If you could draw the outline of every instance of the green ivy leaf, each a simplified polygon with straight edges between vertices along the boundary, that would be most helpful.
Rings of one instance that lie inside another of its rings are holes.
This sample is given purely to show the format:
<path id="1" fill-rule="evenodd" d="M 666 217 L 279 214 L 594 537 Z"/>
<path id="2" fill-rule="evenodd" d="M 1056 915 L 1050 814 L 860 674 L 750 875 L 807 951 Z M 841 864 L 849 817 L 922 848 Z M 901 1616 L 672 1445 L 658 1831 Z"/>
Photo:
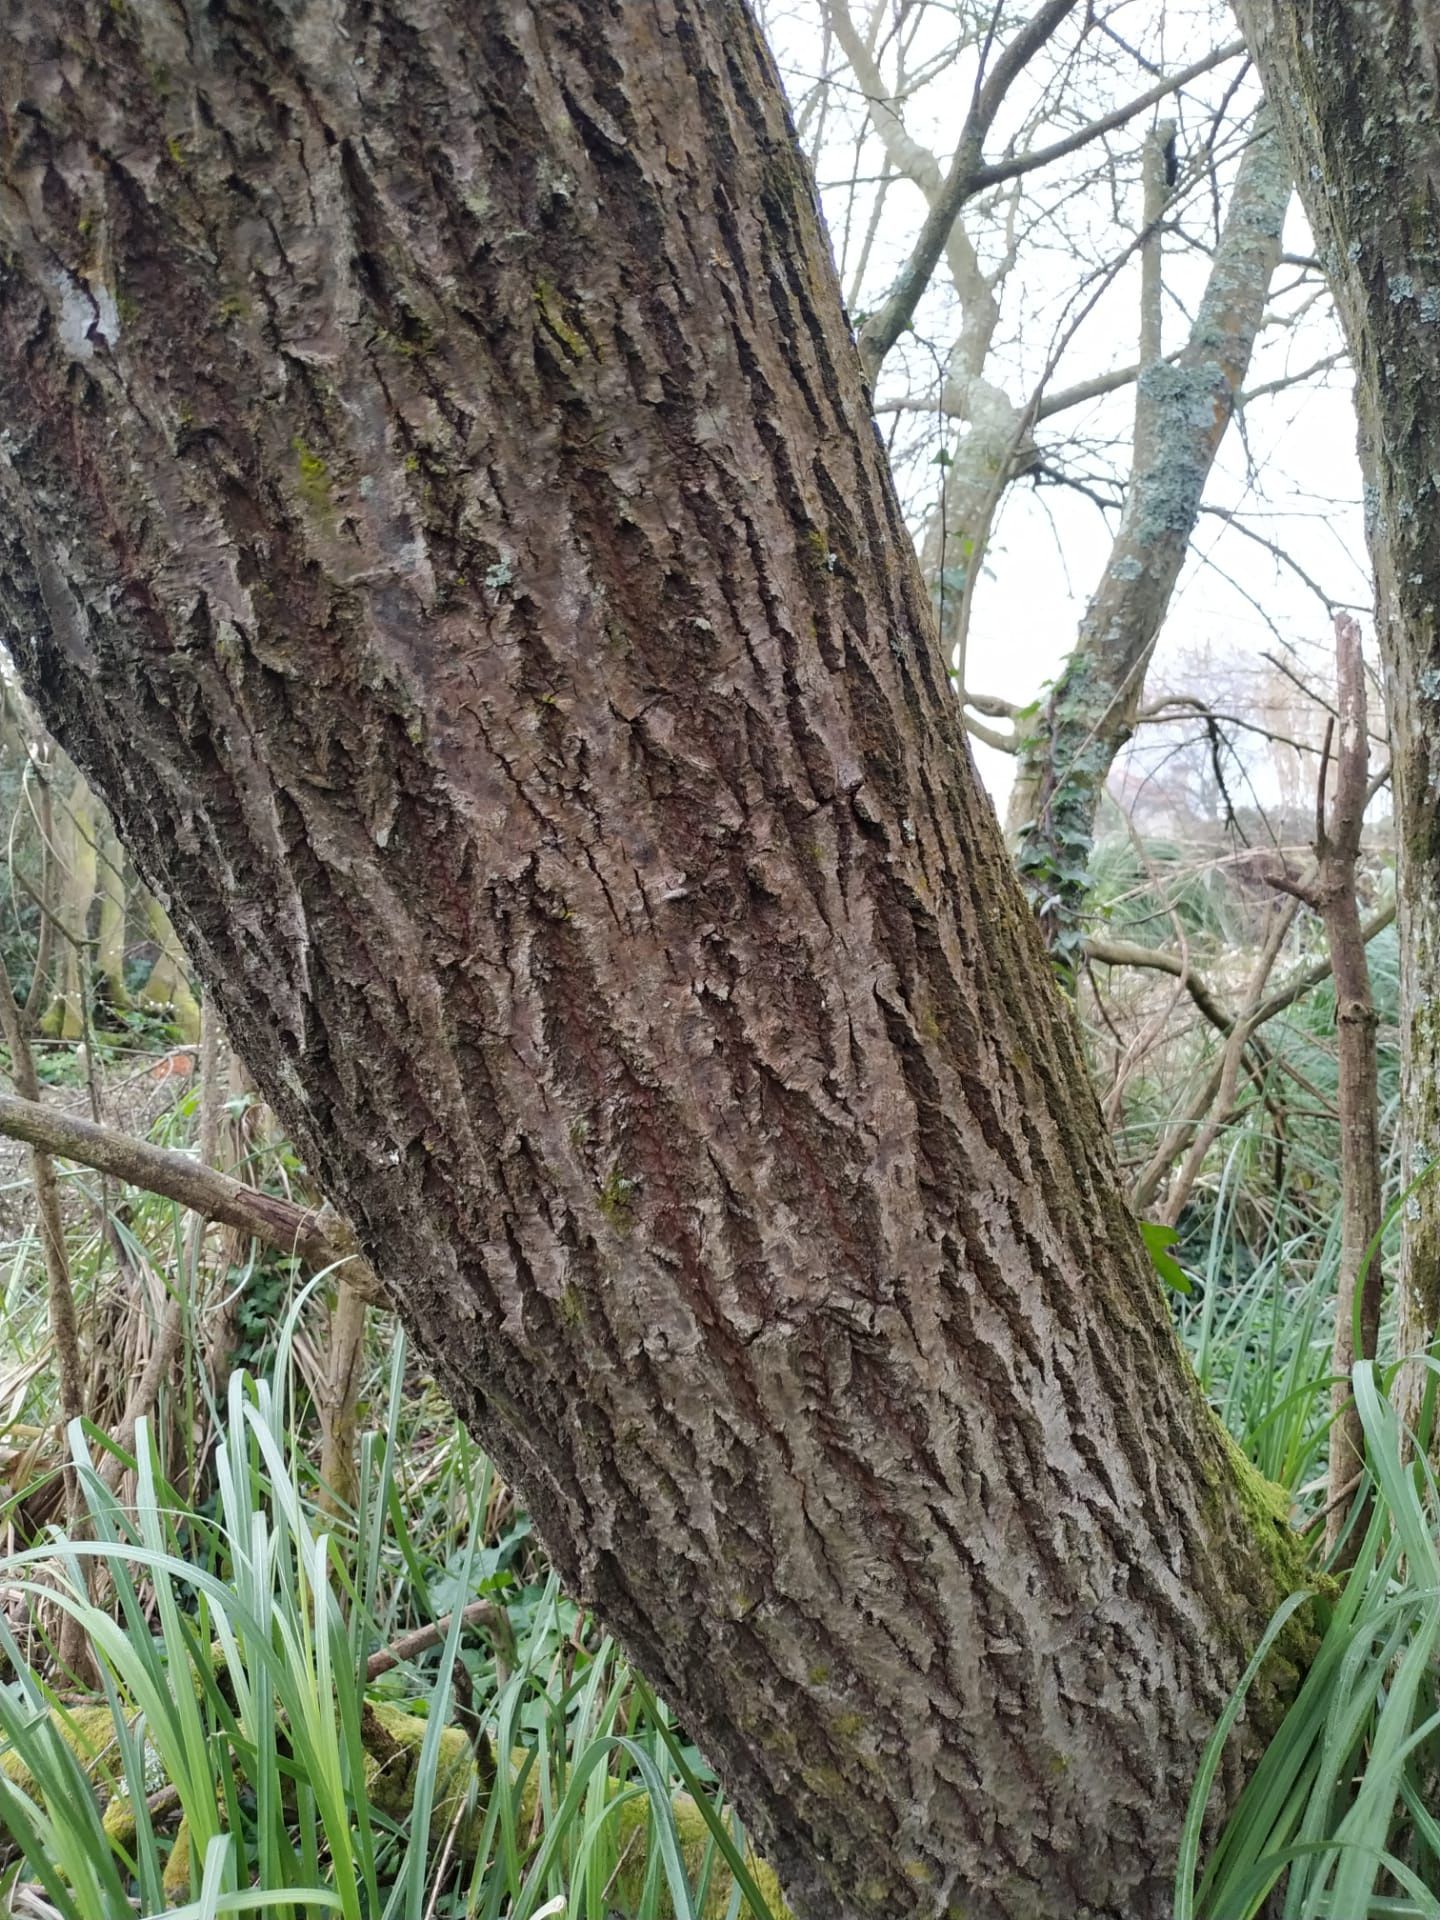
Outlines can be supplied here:
<path id="1" fill-rule="evenodd" d="M 1193 1284 L 1170 1250 L 1180 1237 L 1176 1228 L 1162 1223 L 1142 1220 L 1138 1224 L 1156 1274 L 1165 1285 L 1181 1295 L 1188 1296 L 1193 1293 Z"/>

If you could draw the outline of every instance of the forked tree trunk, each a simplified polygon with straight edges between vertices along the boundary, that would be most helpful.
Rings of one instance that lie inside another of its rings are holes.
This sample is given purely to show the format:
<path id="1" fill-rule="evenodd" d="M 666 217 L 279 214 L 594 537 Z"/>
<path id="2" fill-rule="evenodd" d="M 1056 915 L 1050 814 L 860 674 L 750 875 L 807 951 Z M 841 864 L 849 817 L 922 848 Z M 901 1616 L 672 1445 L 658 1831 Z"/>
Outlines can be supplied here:
<path id="1" fill-rule="evenodd" d="M 1440 0 L 1378 5 L 1362 0 L 1243 0 L 1238 10 L 1290 146 L 1295 172 L 1337 300 L 1354 364 L 1369 537 L 1377 575 L 1377 624 L 1385 664 L 1400 861 L 1404 1119 L 1408 1179 L 1416 1183 L 1407 1201 L 1398 1341 L 1402 1355 L 1420 1356 L 1440 1331 L 1440 1177 L 1428 1170 L 1440 1169 L 1440 613 L 1440 125 L 1434 102 L 1440 59 Z M 1407 1411 L 1415 1414 L 1428 1370 L 1410 1367 Z"/>
<path id="2" fill-rule="evenodd" d="M 260 1083 L 363 1241 L 454 1400 L 522 1491 L 570 1589 L 594 1602 L 713 1758 L 804 1915 L 1161 1916 L 1182 1807 L 1200 1747 L 1286 1576 L 1287 1543 L 1201 1401 L 1123 1201 L 1075 1040 L 968 758 L 770 61 L 737 0 L 189 6 L 0 3 L 5 195 L 0 200 L 0 608 L 53 727 L 102 790 Z"/>

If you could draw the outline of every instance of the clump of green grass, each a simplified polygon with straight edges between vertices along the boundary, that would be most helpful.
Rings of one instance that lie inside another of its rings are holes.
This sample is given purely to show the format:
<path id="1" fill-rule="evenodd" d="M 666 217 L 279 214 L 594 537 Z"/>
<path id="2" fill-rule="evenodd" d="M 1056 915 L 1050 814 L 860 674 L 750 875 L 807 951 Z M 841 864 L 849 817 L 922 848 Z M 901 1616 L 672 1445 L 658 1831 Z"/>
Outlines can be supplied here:
<path id="1" fill-rule="evenodd" d="M 462 1434 L 449 1435 L 447 1470 L 412 1486 L 404 1474 L 401 1411 L 404 1353 L 395 1354 L 388 1425 L 364 1447 L 362 1509 L 338 1531 L 310 1500 L 288 1395 L 299 1302 L 284 1324 L 270 1380 L 233 1375 L 214 1453 L 214 1514 L 201 1513 L 162 1478 L 153 1435 L 138 1436 L 134 1506 L 122 1506 L 97 1472 L 90 1435 L 71 1433 L 86 1496 L 89 1537 L 52 1541 L 10 1558 L 0 1578 L 35 1607 L 60 1605 L 83 1620 L 100 1676 L 93 1699 L 62 1696 L 6 1626 L 0 1636 L 0 1910 L 53 1914 L 61 1920 L 116 1920 L 120 1914 L 340 1913 L 350 1920 L 533 1919 L 543 1912 L 601 1919 L 614 1908 L 643 1920 L 772 1914 L 774 1878 L 752 1859 L 702 1764 L 606 1639 L 560 1593 L 555 1580 L 517 1562 L 525 1531 L 511 1513 L 496 1540 L 494 1475 Z M 392 1633 L 400 1594 L 454 1609 L 440 1645 L 368 1683 L 367 1660 Z M 505 1621 L 480 1647 L 462 1637 L 462 1606 L 480 1589 Z M 464 1488 L 464 1525 L 443 1511 Z"/>
<path id="2" fill-rule="evenodd" d="M 1244 1920 L 1273 1911 L 1287 1920 L 1369 1920 L 1370 1916 L 1440 1917 L 1440 1825 L 1433 1810 L 1440 1773 L 1440 1707 L 1435 1683 L 1440 1647 L 1440 1493 L 1425 1448 L 1408 1441 L 1372 1362 L 1355 1368 L 1354 1391 L 1366 1437 L 1371 1510 L 1367 1532 L 1337 1598 L 1313 1599 L 1323 1630 L 1320 1648 L 1289 1710 L 1201 1866 L 1206 1807 L 1222 1748 L 1241 1709 L 1249 1682 L 1301 1594 L 1288 1599 L 1210 1742 L 1190 1804 L 1176 1883 L 1175 1920 Z"/>
<path id="3" fill-rule="evenodd" d="M 1330 1400 L 1335 1295 L 1340 1252 L 1338 1216 L 1321 1221 L 1281 1192 L 1266 1212 L 1258 1245 L 1248 1241 L 1240 1215 L 1251 1207 L 1246 1177 L 1252 1170 L 1252 1144 L 1244 1130 L 1232 1140 L 1206 1207 L 1196 1209 L 1187 1236 L 1191 1270 L 1201 1284 L 1187 1299 L 1175 1301 L 1178 1327 L 1202 1385 L 1236 1442 L 1265 1476 L 1290 1491 L 1302 1507 L 1323 1489 Z"/>

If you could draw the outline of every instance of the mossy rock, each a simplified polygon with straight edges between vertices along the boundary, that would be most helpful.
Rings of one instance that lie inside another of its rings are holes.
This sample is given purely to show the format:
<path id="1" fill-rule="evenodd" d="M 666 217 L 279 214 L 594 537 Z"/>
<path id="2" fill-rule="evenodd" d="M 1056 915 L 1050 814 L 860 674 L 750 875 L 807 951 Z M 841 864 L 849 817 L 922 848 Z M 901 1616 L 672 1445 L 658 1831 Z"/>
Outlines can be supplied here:
<path id="1" fill-rule="evenodd" d="M 428 1722 L 385 1703 L 367 1702 L 361 1731 L 367 1749 L 367 1786 L 373 1806 L 400 1825 L 413 1805 L 417 1770 Z M 431 1844 L 439 1847 L 454 1827 L 456 1851 L 470 1858 L 482 1840 L 488 1806 L 489 1783 L 483 1780 L 470 1740 L 462 1729 L 448 1725 L 439 1736 L 431 1820 Z M 621 1865 L 610 1899 L 622 1912 L 638 1903 L 646 1877 L 647 1853 L 641 1841 L 649 1819 L 648 1795 L 630 1791 L 615 1811 L 613 1840 Z M 692 1885 L 699 1877 L 711 1836 L 701 1810 L 689 1794 L 677 1793 L 672 1802 L 682 1857 Z M 701 1920 L 723 1920 L 729 1905 L 733 1879 L 722 1859 L 714 1863 Z M 789 1920 L 775 1873 L 751 1851 L 746 1865 L 777 1920 Z M 532 1765 L 521 1790 L 516 1823 L 523 1832 L 534 1823 L 540 1778 Z M 513 1749 L 510 1756 L 512 1779 L 522 1776 L 528 1757 L 525 1749 Z M 608 1793 L 614 1799 L 626 1791 L 620 1782 L 609 1782 Z M 662 1890 L 661 1916 L 672 1911 Z"/>

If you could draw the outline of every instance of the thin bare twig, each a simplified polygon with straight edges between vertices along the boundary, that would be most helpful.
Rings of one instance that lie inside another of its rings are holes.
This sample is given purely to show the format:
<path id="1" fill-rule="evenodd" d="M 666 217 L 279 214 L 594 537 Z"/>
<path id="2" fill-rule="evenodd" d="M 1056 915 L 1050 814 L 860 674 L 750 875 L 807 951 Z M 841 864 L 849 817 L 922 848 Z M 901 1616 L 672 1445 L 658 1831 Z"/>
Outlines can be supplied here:
<path id="1" fill-rule="evenodd" d="M 1383 1279 L 1378 1261 L 1365 1262 L 1382 1223 L 1382 1198 L 1376 1017 L 1356 896 L 1356 874 L 1369 782 L 1365 679 L 1359 624 L 1342 613 L 1335 618 L 1339 720 L 1334 802 L 1326 820 L 1323 770 L 1316 816 L 1317 891 L 1335 979 L 1341 1166 L 1342 1224 L 1333 1357 L 1335 1413 L 1329 1443 L 1327 1544 L 1351 1555 L 1365 1531 L 1363 1514 L 1341 1544 L 1345 1521 L 1341 1492 L 1365 1461 L 1364 1433 L 1349 1383 L 1355 1361 L 1376 1358 Z"/>

